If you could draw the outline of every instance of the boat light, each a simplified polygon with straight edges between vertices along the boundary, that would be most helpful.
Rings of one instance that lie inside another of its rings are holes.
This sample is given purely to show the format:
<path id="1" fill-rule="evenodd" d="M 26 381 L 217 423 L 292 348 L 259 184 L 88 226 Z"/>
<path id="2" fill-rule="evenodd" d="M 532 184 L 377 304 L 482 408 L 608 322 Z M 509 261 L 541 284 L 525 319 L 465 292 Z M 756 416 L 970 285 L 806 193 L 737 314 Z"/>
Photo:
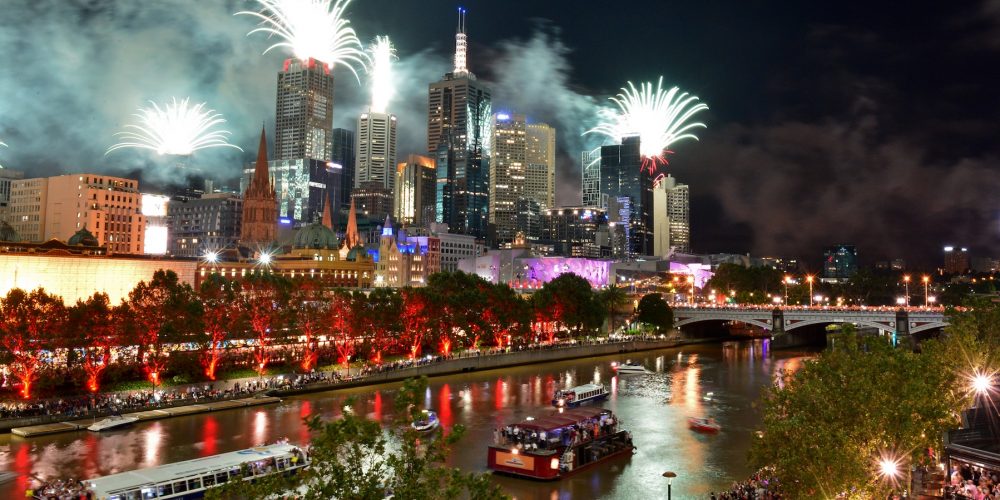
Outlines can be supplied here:
<path id="1" fill-rule="evenodd" d="M 550 468 L 554 470 L 558 470 L 559 466 L 559 458 L 552 458 L 550 462 Z"/>
<path id="2" fill-rule="evenodd" d="M 514 455 L 518 455 L 519 454 L 519 450 L 516 448 L 512 448 L 511 452 L 513 456 Z"/>

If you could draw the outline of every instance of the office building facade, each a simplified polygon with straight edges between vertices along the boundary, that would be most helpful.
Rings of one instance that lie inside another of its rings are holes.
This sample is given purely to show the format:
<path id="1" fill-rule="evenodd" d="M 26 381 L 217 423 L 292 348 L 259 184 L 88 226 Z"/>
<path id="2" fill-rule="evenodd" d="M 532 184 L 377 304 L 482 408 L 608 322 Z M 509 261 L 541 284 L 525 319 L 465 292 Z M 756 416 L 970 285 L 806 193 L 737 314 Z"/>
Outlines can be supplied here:
<path id="1" fill-rule="evenodd" d="M 412 154 L 406 160 L 397 165 L 394 195 L 394 214 L 397 221 L 405 226 L 428 224 L 435 221 L 436 189 L 436 163 L 431 157 Z"/>
<path id="2" fill-rule="evenodd" d="M 858 255 L 856 246 L 852 245 L 836 245 L 827 247 L 824 250 L 823 276 L 824 280 L 835 281 L 841 281 L 846 280 L 858 272 Z"/>
<path id="3" fill-rule="evenodd" d="M 331 202 L 338 201 L 333 206 L 336 210 L 349 210 L 350 196 L 354 186 L 356 157 L 355 152 L 356 141 L 354 131 L 342 128 L 333 128 L 333 144 L 332 158 L 333 168 L 340 164 L 340 184 L 339 189 L 331 191 Z"/>
<path id="4" fill-rule="evenodd" d="M 167 206 L 167 218 L 169 230 L 169 238 L 167 252 L 171 255 L 181 257 L 198 257 L 210 252 L 219 251 L 235 245 L 239 239 L 240 235 L 242 208 L 242 196 L 230 193 L 213 193 L 204 195 L 199 198 L 177 197 L 171 200 Z"/>
<path id="5" fill-rule="evenodd" d="M 275 158 L 279 160 L 308 159 L 331 161 L 332 157 L 334 135 L 332 131 L 334 79 L 328 65 L 314 59 L 302 60 L 293 58 L 285 60 L 283 70 L 278 74 L 276 106 Z"/>
<path id="6" fill-rule="evenodd" d="M 543 211 L 555 207 L 555 176 L 556 130 L 547 124 L 526 124 L 526 152 L 525 159 L 526 163 L 524 196 L 537 202 Z"/>
<path id="7" fill-rule="evenodd" d="M 497 245 L 513 242 L 516 230 L 516 201 L 525 195 L 526 155 L 527 151 L 526 118 L 521 114 L 496 113 L 492 116 L 491 132 L 492 154 L 490 160 L 489 187 L 489 221 L 495 228 Z"/>
<path id="8" fill-rule="evenodd" d="M 666 256 L 672 250 L 684 253 L 690 253 L 690 197 L 688 185 L 678 183 L 675 177 L 667 176 L 661 178 L 654 184 L 653 191 L 654 256 Z"/>
<path id="9" fill-rule="evenodd" d="M 358 128 L 356 148 L 356 162 L 354 174 L 354 188 L 375 183 L 381 183 L 383 187 L 391 192 L 394 190 L 397 153 L 396 148 L 396 132 L 397 120 L 395 115 L 371 112 L 362 114 L 358 121 Z"/>
<path id="10" fill-rule="evenodd" d="M 601 146 L 600 175 L 600 192 L 608 197 L 608 221 L 623 224 L 627 238 L 626 257 L 652 255 L 654 249 L 653 226 L 653 188 L 653 178 L 641 168 L 640 141 L 638 136 L 624 137 L 619 145 Z M 613 211 L 611 200 L 615 200 Z"/>

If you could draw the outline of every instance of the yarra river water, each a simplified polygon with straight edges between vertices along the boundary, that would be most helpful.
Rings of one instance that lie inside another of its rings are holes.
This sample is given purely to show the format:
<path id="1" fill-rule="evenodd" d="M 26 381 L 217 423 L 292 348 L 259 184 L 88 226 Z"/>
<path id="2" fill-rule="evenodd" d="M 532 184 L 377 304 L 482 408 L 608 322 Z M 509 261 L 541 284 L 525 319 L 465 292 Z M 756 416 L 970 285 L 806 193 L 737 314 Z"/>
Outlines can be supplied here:
<path id="1" fill-rule="evenodd" d="M 534 365 L 430 379 L 426 403 L 436 410 L 444 426 L 463 424 L 468 431 L 455 450 L 453 464 L 470 471 L 486 471 L 486 446 L 497 426 L 552 412 L 550 400 L 555 388 L 593 382 L 608 384 L 611 395 L 602 405 L 614 411 L 632 433 L 638 450 L 634 456 L 607 462 L 558 482 L 546 483 L 496 476 L 492 478 L 516 499 L 649 499 L 666 497 L 665 470 L 677 472 L 672 491 L 676 498 L 704 498 L 752 472 L 746 462 L 747 451 L 761 416 L 752 404 L 780 369 L 795 369 L 813 352 L 769 351 L 767 341 L 759 340 L 704 345 Z M 291 397 L 278 405 L 232 410 L 153 421 L 103 435 L 83 431 L 29 439 L 0 435 L 0 469 L 23 474 L 19 480 L 0 486 L 0 498 L 23 498 L 26 474 L 85 478 L 240 449 L 286 437 L 294 442 L 307 443 L 309 437 L 301 418 L 317 412 L 328 418 L 340 415 L 346 397 L 355 397 L 354 410 L 379 420 L 389 418 L 398 383 Z M 717 419 L 724 429 L 717 435 L 701 435 L 687 429 L 688 416 L 708 416 Z M 614 376 L 612 361 L 642 361 L 653 374 Z"/>

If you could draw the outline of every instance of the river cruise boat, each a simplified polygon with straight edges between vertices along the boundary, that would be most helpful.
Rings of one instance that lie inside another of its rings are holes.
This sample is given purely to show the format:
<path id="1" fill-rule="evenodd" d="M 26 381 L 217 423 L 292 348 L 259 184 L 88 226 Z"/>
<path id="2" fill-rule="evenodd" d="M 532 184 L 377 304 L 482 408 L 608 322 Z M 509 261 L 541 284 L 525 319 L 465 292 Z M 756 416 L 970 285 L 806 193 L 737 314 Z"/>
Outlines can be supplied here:
<path id="1" fill-rule="evenodd" d="M 410 424 L 412 428 L 420 432 L 429 432 L 439 427 L 439 420 L 436 412 L 424 409 L 426 410 L 422 410 L 421 417 Z"/>
<path id="2" fill-rule="evenodd" d="M 279 473 L 292 473 L 308 465 L 308 456 L 300 447 L 285 443 L 279 443 L 132 471 L 119 473 L 87 480 L 82 485 L 87 499 L 96 500 L 188 499 L 203 498 L 207 489 L 232 481 L 251 481 L 258 477 Z"/>
<path id="3" fill-rule="evenodd" d="M 96 422 L 86 428 L 90 431 L 95 432 L 107 431 L 128 426 L 138 421 L 139 418 L 128 416 L 115 415 Z"/>
<path id="4" fill-rule="evenodd" d="M 635 450 L 630 433 L 620 428 L 621 423 L 608 409 L 585 407 L 566 410 L 536 419 L 531 418 L 496 430 L 494 444 L 488 447 L 488 468 L 498 473 L 542 480 L 556 480 L 617 457 L 631 456 Z"/>
<path id="5" fill-rule="evenodd" d="M 587 402 L 603 400 L 607 398 L 609 393 L 606 387 L 602 384 L 586 384 L 575 387 L 556 391 L 551 402 L 554 407 L 575 407 Z"/>
<path id="6" fill-rule="evenodd" d="M 616 372 L 620 374 L 645 374 L 650 372 L 641 364 L 630 361 L 626 361 L 625 363 L 614 365 L 613 367 Z"/>

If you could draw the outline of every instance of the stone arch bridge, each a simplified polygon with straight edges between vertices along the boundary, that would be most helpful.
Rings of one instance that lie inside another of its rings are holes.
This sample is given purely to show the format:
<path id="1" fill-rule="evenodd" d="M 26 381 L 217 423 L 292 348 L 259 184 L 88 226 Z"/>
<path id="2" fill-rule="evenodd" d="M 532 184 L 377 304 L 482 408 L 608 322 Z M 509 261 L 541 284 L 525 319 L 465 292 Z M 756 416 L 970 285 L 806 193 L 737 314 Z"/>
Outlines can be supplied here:
<path id="1" fill-rule="evenodd" d="M 762 328 L 776 334 L 791 332 L 800 328 L 812 325 L 849 323 L 864 327 L 876 328 L 882 332 L 900 335 L 910 335 L 947 326 L 948 322 L 941 309 L 894 308 L 869 308 L 865 309 L 820 307 L 810 308 L 801 307 L 773 308 L 761 308 L 733 306 L 722 306 L 694 307 L 676 304 L 673 309 L 674 315 L 674 326 L 679 327 L 705 321 L 736 321 Z"/>

